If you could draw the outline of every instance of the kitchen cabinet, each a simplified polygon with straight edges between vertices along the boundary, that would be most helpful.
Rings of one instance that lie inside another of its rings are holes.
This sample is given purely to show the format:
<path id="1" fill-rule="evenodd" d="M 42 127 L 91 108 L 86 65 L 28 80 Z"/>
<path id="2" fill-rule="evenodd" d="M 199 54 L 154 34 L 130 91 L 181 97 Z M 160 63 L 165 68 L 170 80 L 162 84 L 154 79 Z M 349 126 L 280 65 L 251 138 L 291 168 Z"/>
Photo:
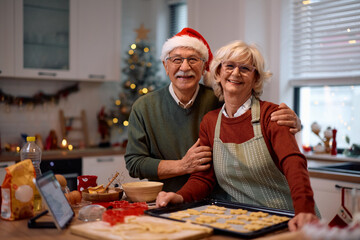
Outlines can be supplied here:
<path id="1" fill-rule="evenodd" d="M 79 79 L 98 80 L 111 80 L 115 81 L 119 80 L 120 74 L 120 36 L 121 22 L 120 13 L 121 11 L 120 0 L 108 0 L 104 1 L 92 0 L 78 0 L 79 4 L 77 16 L 78 20 L 78 75 Z"/>
<path id="2" fill-rule="evenodd" d="M 0 48 L 1 52 L 0 59 L 0 77 L 10 77 L 34 79 L 59 79 L 93 81 L 119 81 L 120 71 L 120 63 L 121 1 L 115 0 L 98 1 L 94 0 L 43 1 L 35 0 L 2 0 L 0 4 L 0 29 L 3 34 L 0 35 Z"/>
<path id="3" fill-rule="evenodd" d="M 14 76 L 14 37 L 15 39 L 14 33 L 15 29 L 14 28 L 14 20 L 13 16 L 14 8 L 13 0 L 1 0 L 0 3 L 0 77 L 5 76 Z"/>
<path id="4" fill-rule="evenodd" d="M 125 166 L 124 155 L 114 155 L 110 156 L 105 156 L 87 157 L 83 157 L 82 162 L 82 175 L 94 175 L 98 176 L 97 183 L 98 185 L 102 184 L 106 185 L 108 182 L 117 171 L 119 175 L 118 179 L 123 183 L 131 182 L 136 181 L 141 181 L 137 178 L 133 178 L 129 176 L 128 171 Z"/>
<path id="5" fill-rule="evenodd" d="M 311 184 L 314 194 L 315 201 L 319 209 L 323 219 L 328 223 L 334 218 L 337 212 L 341 205 L 341 189 L 334 186 L 336 185 L 343 186 L 341 187 L 359 188 L 359 183 L 347 182 L 348 181 L 335 180 L 323 178 L 310 177 Z M 346 190 L 345 201 L 345 206 L 352 212 L 351 192 L 350 190 Z"/>
<path id="6" fill-rule="evenodd" d="M 8 161 L 6 162 L 0 162 L 0 186 L 3 182 L 6 174 L 6 172 L 5 168 L 10 166 L 16 163 L 14 162 L 16 161 Z"/>
<path id="7" fill-rule="evenodd" d="M 77 14 L 77 1 L 47 1 L 25 0 L 14 0 L 15 8 L 14 14 L 15 20 L 15 77 L 29 78 L 64 79 L 75 79 L 77 75 L 77 61 L 76 57 L 77 41 Z"/>

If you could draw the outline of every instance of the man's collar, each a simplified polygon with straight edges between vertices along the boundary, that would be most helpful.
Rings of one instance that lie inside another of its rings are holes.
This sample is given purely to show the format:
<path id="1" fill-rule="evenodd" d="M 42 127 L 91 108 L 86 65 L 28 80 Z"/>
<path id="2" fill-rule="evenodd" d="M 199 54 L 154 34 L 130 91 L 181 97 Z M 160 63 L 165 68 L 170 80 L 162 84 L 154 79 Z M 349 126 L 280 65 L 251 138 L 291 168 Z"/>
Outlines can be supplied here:
<path id="1" fill-rule="evenodd" d="M 184 104 L 179 100 L 175 93 L 173 88 L 173 84 L 171 82 L 169 86 L 169 91 L 171 95 L 176 102 L 179 106 L 185 109 L 190 108 L 193 104 L 198 94 L 200 88 L 199 84 L 198 84 L 195 92 L 191 99 L 188 103 Z"/>

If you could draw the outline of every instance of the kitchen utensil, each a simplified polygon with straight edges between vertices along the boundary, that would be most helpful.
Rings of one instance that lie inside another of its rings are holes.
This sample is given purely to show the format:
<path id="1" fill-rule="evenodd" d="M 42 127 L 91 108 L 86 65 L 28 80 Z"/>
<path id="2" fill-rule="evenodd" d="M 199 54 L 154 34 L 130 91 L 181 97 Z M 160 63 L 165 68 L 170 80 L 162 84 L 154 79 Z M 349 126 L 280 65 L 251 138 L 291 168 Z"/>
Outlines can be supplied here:
<path id="1" fill-rule="evenodd" d="M 94 204 L 92 205 L 88 205 L 83 207 L 79 210 L 78 217 L 79 220 L 87 222 L 98 221 L 99 221 L 102 219 L 102 215 L 105 210 L 106 212 L 106 208 L 100 205 Z"/>
<path id="2" fill-rule="evenodd" d="M 275 215 L 281 217 L 288 217 L 289 219 L 293 217 L 294 213 L 290 211 L 271 208 L 231 202 L 222 201 L 218 200 L 204 200 L 202 201 L 161 208 L 146 210 L 145 214 L 153 216 L 167 219 L 171 219 L 170 214 L 175 212 L 189 209 L 193 209 L 199 211 L 206 209 L 210 205 L 214 205 L 223 207 L 228 208 L 223 215 L 231 215 L 229 209 L 243 209 L 248 211 L 248 216 L 252 212 L 257 212 L 261 211 L 270 215 Z M 244 229 L 244 225 L 237 225 L 231 224 L 232 229 L 225 229 L 211 226 L 206 223 L 202 223 L 201 225 L 212 227 L 214 231 L 219 233 L 233 236 L 241 238 L 253 238 L 272 232 L 288 227 L 287 226 L 288 221 L 284 221 L 282 222 L 273 224 L 273 225 L 259 229 L 260 230 L 251 231 Z M 176 220 L 179 221 L 185 221 L 187 220 L 194 221 L 197 216 L 195 215 L 191 215 L 190 218 L 183 218 L 183 220 Z M 226 219 L 221 220 L 219 219 L 216 221 L 222 223 L 222 221 L 226 222 Z M 214 214 L 205 214 L 208 215 L 216 215 Z M 216 217 L 220 217 L 217 214 Z"/>
<path id="3" fill-rule="evenodd" d="M 108 183 L 105 187 L 104 190 L 105 193 L 111 183 L 114 181 L 119 174 L 117 171 L 116 173 L 113 177 Z"/>
<path id="4" fill-rule="evenodd" d="M 122 188 L 123 188 L 127 197 L 130 201 L 137 202 L 150 202 L 155 201 L 158 194 L 162 189 L 163 185 L 164 184 L 160 182 L 148 181 L 142 181 L 138 182 L 131 182 L 122 184 Z"/>
<path id="5" fill-rule="evenodd" d="M 72 225 L 70 228 L 71 233 L 85 237 L 91 239 L 117 240 L 122 239 L 143 239 L 147 239 L 158 240 L 163 239 L 182 240 L 201 239 L 211 235 L 213 229 L 204 227 L 200 228 L 192 229 L 185 229 L 175 232 L 164 233 L 152 232 L 138 232 L 134 229 L 134 225 L 132 222 L 131 224 L 125 223 L 117 225 L 117 229 L 114 233 L 113 231 L 115 227 L 111 227 L 108 223 L 101 221 L 96 221 L 82 224 Z M 136 216 L 137 221 L 140 222 L 156 224 L 160 226 L 164 224 L 170 225 L 174 225 L 174 222 L 169 220 L 148 216 Z M 120 226 L 122 230 L 118 230 Z"/>
<path id="6" fill-rule="evenodd" d="M 123 190 L 119 188 L 109 188 L 109 190 L 110 192 L 104 193 L 96 193 L 90 194 L 88 190 L 88 189 L 82 191 L 82 197 L 85 201 L 98 202 L 106 202 L 120 200 L 123 194 Z M 114 192 L 111 191 L 110 190 L 114 190 Z"/>

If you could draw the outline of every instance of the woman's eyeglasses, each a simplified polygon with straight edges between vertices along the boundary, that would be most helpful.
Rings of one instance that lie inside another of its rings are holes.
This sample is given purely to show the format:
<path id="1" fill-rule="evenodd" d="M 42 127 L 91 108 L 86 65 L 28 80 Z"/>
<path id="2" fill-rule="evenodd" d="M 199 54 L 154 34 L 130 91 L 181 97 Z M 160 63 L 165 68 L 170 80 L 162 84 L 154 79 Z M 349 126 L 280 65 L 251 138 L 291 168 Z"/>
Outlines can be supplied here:
<path id="1" fill-rule="evenodd" d="M 236 68 L 238 68 L 240 73 L 244 75 L 250 74 L 251 73 L 256 69 L 254 66 L 246 64 L 242 64 L 230 61 L 225 61 L 221 63 L 223 70 L 228 73 L 232 73 Z"/>
<path id="2" fill-rule="evenodd" d="M 177 65 L 181 65 L 184 61 L 186 59 L 189 65 L 196 65 L 200 63 L 205 62 L 205 59 L 204 59 L 194 56 L 186 58 L 178 56 L 173 56 L 175 57 L 167 57 L 166 60 L 169 60 L 172 64 Z"/>

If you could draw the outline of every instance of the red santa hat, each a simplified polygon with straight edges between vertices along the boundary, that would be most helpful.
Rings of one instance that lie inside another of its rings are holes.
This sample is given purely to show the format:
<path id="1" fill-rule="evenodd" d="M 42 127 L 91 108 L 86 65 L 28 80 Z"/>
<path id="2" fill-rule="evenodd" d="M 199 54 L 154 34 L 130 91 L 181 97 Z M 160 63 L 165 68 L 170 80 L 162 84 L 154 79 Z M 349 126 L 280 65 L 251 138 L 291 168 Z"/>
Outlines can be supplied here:
<path id="1" fill-rule="evenodd" d="M 184 28 L 184 29 L 174 36 L 166 41 L 163 46 L 161 56 L 161 60 L 164 61 L 170 52 L 174 49 L 178 47 L 189 47 L 194 49 L 198 51 L 206 61 L 206 70 L 209 71 L 209 65 L 213 58 L 213 56 L 210 48 L 209 45 L 202 35 L 193 29 L 189 28 Z"/>

